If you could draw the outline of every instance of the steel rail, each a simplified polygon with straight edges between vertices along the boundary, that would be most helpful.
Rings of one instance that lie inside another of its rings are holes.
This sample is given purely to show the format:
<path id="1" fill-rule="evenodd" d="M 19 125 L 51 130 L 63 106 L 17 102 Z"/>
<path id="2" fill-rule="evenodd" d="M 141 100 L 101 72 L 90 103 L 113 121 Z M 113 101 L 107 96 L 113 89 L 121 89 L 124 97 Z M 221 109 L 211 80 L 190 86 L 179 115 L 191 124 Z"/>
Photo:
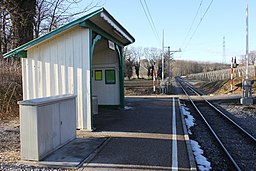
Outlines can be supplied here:
<path id="1" fill-rule="evenodd" d="M 201 112 L 196 105 L 185 89 L 181 83 L 181 82 L 176 79 L 179 83 L 180 84 L 182 89 L 186 95 L 189 99 L 190 101 L 193 105 L 196 110 L 204 121 L 210 130 L 212 134 L 213 134 L 215 138 L 218 142 L 219 144 L 222 148 L 227 156 L 230 160 L 234 166 L 238 171 L 241 171 L 241 169 L 238 165 L 234 159 L 228 151 L 218 136 L 212 128 Z"/>
<path id="2" fill-rule="evenodd" d="M 216 111 L 219 113 L 233 124 L 241 131 L 249 137 L 255 142 L 256 142 L 256 138 L 249 133 L 238 124 L 225 114 L 214 105 L 206 99 L 199 94 L 189 83 L 186 82 L 188 81 L 182 81 L 186 83 L 191 90 L 199 96 L 206 102 Z"/>

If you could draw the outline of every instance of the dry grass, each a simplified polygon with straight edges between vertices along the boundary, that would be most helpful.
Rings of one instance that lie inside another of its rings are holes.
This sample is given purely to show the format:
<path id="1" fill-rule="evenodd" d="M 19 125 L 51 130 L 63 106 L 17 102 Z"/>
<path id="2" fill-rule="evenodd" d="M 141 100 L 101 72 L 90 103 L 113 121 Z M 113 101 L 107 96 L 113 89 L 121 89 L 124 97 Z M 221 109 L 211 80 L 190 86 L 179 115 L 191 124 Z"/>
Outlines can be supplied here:
<path id="1" fill-rule="evenodd" d="M 133 95 L 137 96 L 135 95 L 151 95 L 153 92 L 153 81 L 149 79 L 133 79 L 129 80 L 125 80 L 124 83 L 124 90 L 125 96 Z"/>
<path id="2" fill-rule="evenodd" d="M 214 93 L 217 94 L 230 94 L 228 93 L 237 94 L 242 94 L 242 83 L 243 79 L 242 77 L 238 77 L 234 79 L 233 86 L 234 84 L 233 89 L 235 91 L 231 92 L 230 89 L 231 89 L 230 86 L 230 81 L 227 82 Z M 252 86 L 252 93 L 255 93 L 256 91 L 256 77 L 251 77 L 253 78 L 249 78 L 254 81 L 254 82 Z"/>
<path id="3" fill-rule="evenodd" d="M 0 61 L 0 118 L 4 120 L 4 119 L 8 119 L 10 117 L 14 117 L 18 115 L 18 108 L 17 101 L 22 99 L 22 87 L 21 82 L 22 84 L 21 70 L 21 66 L 19 61 L 11 60 L 13 61 L 1 60 Z"/>
<path id="4" fill-rule="evenodd" d="M 234 79 L 233 86 L 234 84 L 233 89 L 235 91 L 231 92 L 230 89 L 230 80 L 212 81 L 198 81 L 194 86 L 200 89 L 206 94 L 216 94 L 223 95 L 232 93 L 233 94 L 242 94 L 242 83 L 243 79 L 242 77 L 238 77 Z M 253 77 L 250 79 L 254 81 L 254 83 L 252 87 L 252 92 L 255 93 L 256 91 L 256 77 Z"/>

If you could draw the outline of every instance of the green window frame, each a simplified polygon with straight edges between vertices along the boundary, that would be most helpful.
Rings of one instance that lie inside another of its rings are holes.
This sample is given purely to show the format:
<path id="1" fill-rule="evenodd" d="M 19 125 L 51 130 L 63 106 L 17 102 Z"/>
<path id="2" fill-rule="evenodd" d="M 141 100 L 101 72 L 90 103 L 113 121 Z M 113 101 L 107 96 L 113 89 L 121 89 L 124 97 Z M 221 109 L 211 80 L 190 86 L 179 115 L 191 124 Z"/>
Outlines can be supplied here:
<path id="1" fill-rule="evenodd" d="M 95 81 L 101 81 L 102 79 L 102 70 L 95 70 Z"/>
<path id="2" fill-rule="evenodd" d="M 105 70 L 105 84 L 116 84 L 116 82 L 115 69 L 109 69 Z"/>

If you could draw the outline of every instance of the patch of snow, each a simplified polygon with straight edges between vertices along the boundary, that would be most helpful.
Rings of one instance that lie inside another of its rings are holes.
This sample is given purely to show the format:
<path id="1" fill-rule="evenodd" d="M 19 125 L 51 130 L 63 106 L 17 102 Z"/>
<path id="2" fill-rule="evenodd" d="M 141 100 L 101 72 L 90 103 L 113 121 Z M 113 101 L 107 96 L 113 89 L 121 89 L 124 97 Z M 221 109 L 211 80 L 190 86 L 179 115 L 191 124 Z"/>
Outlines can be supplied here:
<path id="1" fill-rule="evenodd" d="M 126 110 L 130 110 L 134 108 L 130 106 L 129 106 L 125 106 L 124 109 Z"/>
<path id="2" fill-rule="evenodd" d="M 185 117 L 185 121 L 187 126 L 188 132 L 191 136 L 192 133 L 191 130 L 189 129 L 195 125 L 195 120 L 194 118 L 189 111 L 189 110 L 185 105 L 181 105 L 182 112 Z"/>
<path id="3" fill-rule="evenodd" d="M 192 148 L 193 153 L 195 157 L 196 161 L 198 165 L 198 169 L 201 171 L 209 171 L 211 168 L 211 163 L 208 161 L 207 160 L 203 155 L 203 150 L 202 150 L 200 145 L 198 144 L 199 143 L 193 140 L 190 140 Z"/>

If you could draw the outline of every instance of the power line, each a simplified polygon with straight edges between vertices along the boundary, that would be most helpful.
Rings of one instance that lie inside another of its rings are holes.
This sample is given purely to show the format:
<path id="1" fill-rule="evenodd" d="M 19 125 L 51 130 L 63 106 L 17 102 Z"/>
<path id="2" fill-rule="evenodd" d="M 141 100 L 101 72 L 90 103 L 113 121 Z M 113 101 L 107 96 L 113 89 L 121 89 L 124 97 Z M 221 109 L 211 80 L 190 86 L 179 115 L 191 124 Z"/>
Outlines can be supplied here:
<path id="1" fill-rule="evenodd" d="M 194 36 L 198 29 L 204 18 L 212 4 L 213 0 L 211 0 L 211 1 L 203 15 L 200 20 L 196 28 L 190 38 L 184 49 L 188 49 L 187 48 Z"/>
<path id="2" fill-rule="evenodd" d="M 187 33 L 181 47 L 183 47 L 191 31 L 193 26 L 194 26 L 194 23 L 198 15 L 200 9 L 204 0 L 201 0 L 200 4 L 199 5 L 195 16 L 193 20 Z"/>
<path id="3" fill-rule="evenodd" d="M 141 5 L 145 14 L 150 25 L 151 29 L 153 32 L 157 40 L 160 42 L 160 39 L 155 26 L 153 19 L 151 15 L 150 11 L 146 2 L 146 0 L 144 0 L 144 1 L 146 8 L 146 10 L 142 2 L 142 0 L 140 0 Z"/>
<path id="4" fill-rule="evenodd" d="M 153 25 L 153 27 L 157 36 L 158 39 L 160 40 L 159 36 L 157 31 L 152 17 L 149 9 L 147 4 L 146 0 L 144 0 L 144 2 L 146 6 L 148 12 L 152 23 Z"/>

